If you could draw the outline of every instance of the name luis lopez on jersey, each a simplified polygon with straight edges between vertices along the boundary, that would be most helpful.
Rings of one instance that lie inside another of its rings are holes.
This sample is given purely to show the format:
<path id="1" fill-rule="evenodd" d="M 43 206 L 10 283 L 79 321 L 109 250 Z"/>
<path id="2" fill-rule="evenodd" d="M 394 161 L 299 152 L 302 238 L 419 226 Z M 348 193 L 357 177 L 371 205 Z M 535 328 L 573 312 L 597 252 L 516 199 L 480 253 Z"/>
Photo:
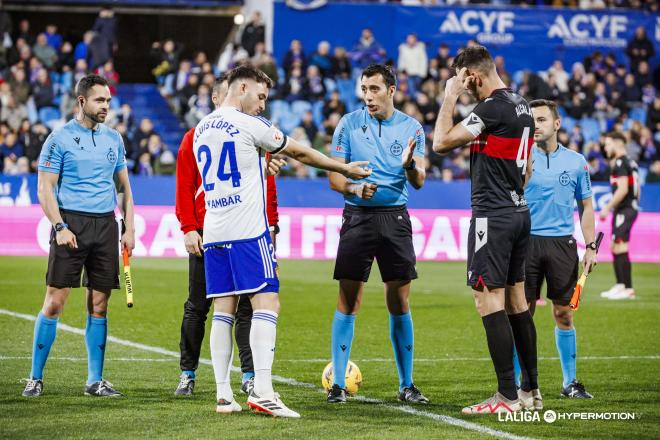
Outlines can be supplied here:
<path id="1" fill-rule="evenodd" d="M 214 129 L 224 131 L 232 137 L 239 134 L 241 132 L 236 128 L 229 122 L 225 121 L 222 117 L 218 117 L 205 122 L 205 124 L 196 128 L 195 133 L 195 141 L 201 135 L 208 129 Z"/>
<path id="2" fill-rule="evenodd" d="M 235 196 L 225 197 L 214 199 L 206 200 L 206 205 L 207 209 L 226 207 L 232 205 L 237 204 L 242 202 L 239 195 L 233 195 Z"/>

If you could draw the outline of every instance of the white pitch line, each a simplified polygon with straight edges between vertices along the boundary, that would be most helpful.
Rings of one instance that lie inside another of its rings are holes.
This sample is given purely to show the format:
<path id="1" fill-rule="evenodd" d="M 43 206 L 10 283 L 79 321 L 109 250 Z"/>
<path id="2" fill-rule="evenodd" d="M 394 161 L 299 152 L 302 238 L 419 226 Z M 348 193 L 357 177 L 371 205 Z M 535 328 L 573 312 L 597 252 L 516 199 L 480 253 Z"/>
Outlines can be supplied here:
<path id="1" fill-rule="evenodd" d="M 178 360 L 171 358 L 105 358 L 105 361 L 122 362 L 143 362 L 147 363 L 156 362 L 175 362 Z M 81 362 L 86 362 L 89 360 L 87 358 L 77 357 L 59 357 L 56 356 L 52 357 L 48 357 L 48 361 L 58 361 Z M 8 356 L 0 355 L 0 360 L 30 360 L 33 358 L 30 356 Z"/>
<path id="2" fill-rule="evenodd" d="M 453 417 L 415 409 L 409 406 L 388 404 L 382 400 L 356 396 L 355 400 L 377 404 L 385 408 L 431 419 L 435 421 L 500 438 L 512 440 L 530 440 L 530 437 L 525 437 L 494 429 Z M 173 357 L 179 358 L 180 353 L 155 346 L 152 346 L 118 338 L 112 336 L 108 336 L 107 340 L 117 344 L 129 347 Z M 295 379 L 274 375 L 271 378 L 276 382 L 315 390 L 324 392 L 315 385 L 299 381 Z M 0 315 L 5 315 L 30 321 L 36 321 L 36 316 L 0 309 Z M 58 329 L 80 335 L 85 335 L 85 330 L 81 329 L 64 324 L 58 322 Z M 211 360 L 200 358 L 200 363 L 207 365 L 211 365 Z M 240 371 L 240 368 L 232 367 L 232 371 Z"/>
<path id="3" fill-rule="evenodd" d="M 660 360 L 660 355 L 642 355 L 638 356 L 579 356 L 579 361 L 620 360 Z M 490 357 L 475 358 L 459 357 L 457 358 L 418 358 L 414 359 L 414 363 L 456 362 L 469 361 L 491 361 Z M 329 359 L 320 358 L 318 359 L 278 359 L 278 362 L 315 363 L 329 362 Z M 367 358 L 365 359 L 350 359 L 354 362 L 359 363 L 366 363 L 371 362 L 378 363 L 382 362 L 385 363 L 394 362 L 394 358 Z M 559 357 L 539 357 L 538 361 L 550 361 L 559 360 Z"/>

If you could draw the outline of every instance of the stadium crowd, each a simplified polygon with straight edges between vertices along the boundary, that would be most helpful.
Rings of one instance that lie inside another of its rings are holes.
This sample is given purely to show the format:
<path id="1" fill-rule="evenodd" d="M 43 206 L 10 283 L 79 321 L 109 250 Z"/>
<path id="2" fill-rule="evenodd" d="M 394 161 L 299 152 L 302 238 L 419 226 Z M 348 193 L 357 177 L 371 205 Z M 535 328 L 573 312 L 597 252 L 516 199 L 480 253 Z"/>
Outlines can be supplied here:
<path id="1" fill-rule="evenodd" d="M 169 40 L 153 43 L 151 53 L 153 72 L 162 93 L 185 126 L 191 127 L 212 110 L 211 90 L 215 77 L 240 63 L 252 63 L 267 73 L 277 85 L 271 94 L 268 116 L 292 137 L 327 153 L 333 132 L 343 114 L 361 107 L 358 80 L 362 69 L 372 62 L 392 63 L 398 73 L 398 88 L 394 102 L 398 109 L 418 119 L 426 129 L 428 142 L 426 166 L 429 177 L 447 181 L 469 178 L 469 153 L 467 149 L 446 157 L 437 156 L 430 150 L 432 127 L 443 98 L 444 84 L 451 75 L 450 66 L 455 55 L 444 43 L 430 51 L 412 32 L 401 44 L 396 54 L 387 53 L 369 29 L 364 29 L 353 47 L 345 48 L 322 40 L 315 49 L 306 48 L 301 40 L 294 40 L 282 60 L 276 60 L 265 48 L 265 23 L 257 11 L 243 27 L 242 32 L 217 55 L 198 51 L 188 58 L 182 44 Z M 652 71 L 649 61 L 654 55 L 654 45 L 639 27 L 623 54 L 595 52 L 581 62 L 566 67 L 558 60 L 551 62 L 545 71 L 508 72 L 503 58 L 497 57 L 498 71 L 508 84 L 528 99 L 554 99 L 560 104 L 563 119 L 559 142 L 585 155 L 590 165 L 593 180 L 608 180 L 610 167 L 604 157 L 601 134 L 614 128 L 625 133 L 630 157 L 639 163 L 642 181 L 660 182 L 660 67 Z M 14 33 L 10 17 L 4 12 L 0 24 L 6 38 L 0 54 L 0 158 L 4 175 L 33 172 L 42 143 L 52 129 L 68 120 L 76 109 L 72 86 L 83 74 L 93 71 L 110 79 L 114 93 L 119 80 L 111 58 L 117 49 L 116 22 L 111 9 L 104 7 L 90 31 L 85 33 L 82 41 L 64 41 L 54 24 L 39 33 L 33 32 L 27 20 L 20 21 Z M 150 119 L 136 121 L 130 107 L 115 98 L 107 123 L 123 135 L 131 172 L 142 175 L 174 173 L 176 145 L 165 145 Z M 284 173 L 302 178 L 317 176 L 315 171 L 292 160 Z M 464 94 L 456 108 L 455 120 L 459 121 L 470 113 L 476 102 Z M 612 1 L 609 6 L 635 7 L 635 2 Z"/>

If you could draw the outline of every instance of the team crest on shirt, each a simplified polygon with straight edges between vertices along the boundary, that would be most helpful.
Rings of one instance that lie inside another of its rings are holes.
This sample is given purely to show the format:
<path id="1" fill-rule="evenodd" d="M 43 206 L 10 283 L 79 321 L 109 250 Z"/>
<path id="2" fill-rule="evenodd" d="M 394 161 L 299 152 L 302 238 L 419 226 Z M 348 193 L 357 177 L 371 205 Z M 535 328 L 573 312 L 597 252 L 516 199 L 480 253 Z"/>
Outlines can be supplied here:
<path id="1" fill-rule="evenodd" d="M 563 186 L 567 186 L 570 182 L 570 176 L 569 176 L 567 171 L 565 171 L 559 175 L 559 183 Z"/>
<path id="2" fill-rule="evenodd" d="M 117 159 L 117 157 L 114 151 L 110 148 L 109 149 L 106 157 L 110 163 L 115 163 Z"/>
<path id="3" fill-rule="evenodd" d="M 401 155 L 403 151 L 403 148 L 402 144 L 397 141 L 393 141 L 395 142 L 390 146 L 390 152 L 395 156 L 399 156 Z"/>
<path id="4" fill-rule="evenodd" d="M 281 131 L 277 130 L 275 130 L 272 135 L 273 139 L 277 142 L 282 142 L 283 140 L 283 134 Z"/>

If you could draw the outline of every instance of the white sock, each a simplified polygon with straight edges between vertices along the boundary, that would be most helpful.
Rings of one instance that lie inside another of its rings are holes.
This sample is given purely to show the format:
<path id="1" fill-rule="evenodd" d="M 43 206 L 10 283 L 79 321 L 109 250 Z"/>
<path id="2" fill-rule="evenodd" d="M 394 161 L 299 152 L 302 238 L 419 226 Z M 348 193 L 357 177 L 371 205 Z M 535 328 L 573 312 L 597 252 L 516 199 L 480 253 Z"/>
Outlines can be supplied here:
<path id="1" fill-rule="evenodd" d="M 254 382 L 254 391 L 256 395 L 262 397 L 266 396 L 271 397 L 274 393 L 271 374 L 275 348 L 277 315 L 274 311 L 263 309 L 253 310 L 250 334 L 250 344 L 253 360 L 255 377 Z"/>
<path id="2" fill-rule="evenodd" d="M 216 396 L 217 400 L 222 399 L 229 401 L 233 401 L 233 394 L 230 383 L 230 374 L 231 362 L 233 355 L 233 344 L 232 331 L 234 320 L 234 315 L 218 312 L 214 312 L 210 336 L 210 347 L 212 363 L 217 389 Z"/>

